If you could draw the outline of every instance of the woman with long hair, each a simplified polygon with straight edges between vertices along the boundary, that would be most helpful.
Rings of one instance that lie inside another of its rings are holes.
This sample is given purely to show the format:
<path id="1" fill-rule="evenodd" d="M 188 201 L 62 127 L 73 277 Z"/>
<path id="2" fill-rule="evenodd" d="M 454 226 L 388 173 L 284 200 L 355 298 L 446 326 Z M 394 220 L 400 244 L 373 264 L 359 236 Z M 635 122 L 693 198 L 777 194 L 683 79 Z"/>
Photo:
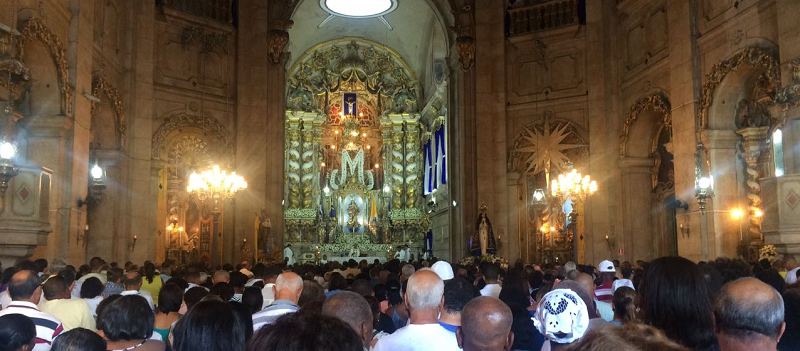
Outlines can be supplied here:
<path id="1" fill-rule="evenodd" d="M 173 331 L 173 351 L 240 351 L 244 349 L 248 335 L 252 335 L 252 323 L 248 325 L 240 313 L 236 312 L 228 303 L 220 301 L 217 297 L 202 301 L 193 306 L 177 323 Z"/>
<path id="2" fill-rule="evenodd" d="M 505 303 L 511 310 L 513 318 L 512 325 L 512 330 L 514 333 L 514 340 L 511 350 L 540 350 L 544 342 L 544 337 L 536 328 L 531 318 L 532 316 L 529 310 L 531 299 L 527 288 L 528 284 L 518 272 L 510 272 L 506 277 L 504 284 L 499 296 L 499 299 Z"/>
<path id="3" fill-rule="evenodd" d="M 158 305 L 158 298 L 160 290 L 163 284 L 160 275 L 156 272 L 155 265 L 151 262 L 147 261 L 144 266 L 143 272 L 142 277 L 143 275 L 141 290 L 149 292 L 153 299 L 154 304 Z"/>
<path id="4" fill-rule="evenodd" d="M 671 339 L 691 349 L 698 351 L 710 351 L 719 350 L 714 330 L 712 312 L 712 300 L 706 282 L 697 265 L 687 259 L 680 257 L 662 257 L 651 262 L 644 272 L 638 291 L 639 303 L 642 318 L 645 323 L 660 329 Z"/>
<path id="5" fill-rule="evenodd" d="M 617 288 L 613 295 L 612 304 L 612 308 L 614 312 L 614 319 L 609 323 L 619 326 L 626 323 L 638 321 L 635 302 L 636 298 L 636 290 L 626 286 L 622 286 Z"/>

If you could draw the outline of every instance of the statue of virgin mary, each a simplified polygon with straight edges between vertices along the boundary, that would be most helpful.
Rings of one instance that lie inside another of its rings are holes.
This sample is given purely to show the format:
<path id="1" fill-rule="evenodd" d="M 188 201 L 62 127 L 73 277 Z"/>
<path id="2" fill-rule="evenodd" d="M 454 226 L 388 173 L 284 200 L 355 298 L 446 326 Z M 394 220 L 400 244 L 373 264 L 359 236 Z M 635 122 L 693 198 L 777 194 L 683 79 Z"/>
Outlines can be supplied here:
<path id="1" fill-rule="evenodd" d="M 496 253 L 497 249 L 495 239 L 493 232 L 492 226 L 487 214 L 487 207 L 484 203 L 480 209 L 480 214 L 477 220 L 476 230 L 471 239 L 470 251 L 473 256 L 481 256 Z"/>

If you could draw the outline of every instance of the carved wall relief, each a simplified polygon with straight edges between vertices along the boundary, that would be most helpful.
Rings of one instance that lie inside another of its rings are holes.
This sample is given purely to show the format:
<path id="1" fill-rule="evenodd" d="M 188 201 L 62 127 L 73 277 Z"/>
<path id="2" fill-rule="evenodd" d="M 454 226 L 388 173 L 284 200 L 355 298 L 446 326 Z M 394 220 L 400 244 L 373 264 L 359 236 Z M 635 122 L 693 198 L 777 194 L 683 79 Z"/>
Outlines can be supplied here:
<path id="1" fill-rule="evenodd" d="M 665 126 L 671 130 L 671 107 L 667 98 L 660 94 L 654 94 L 640 99 L 631 106 L 628 116 L 623 126 L 623 130 L 619 142 L 619 152 L 621 157 L 625 156 L 627 152 L 627 144 L 629 139 L 632 126 L 638 118 L 640 114 L 646 111 L 652 111 L 664 117 L 657 123 L 661 126 Z"/>
<path id="2" fill-rule="evenodd" d="M 227 134 L 224 126 L 215 119 L 203 116 L 191 115 L 184 113 L 179 113 L 169 116 L 153 135 L 152 147 L 151 152 L 153 159 L 164 159 L 167 145 L 168 138 L 180 132 L 184 129 L 188 129 L 192 128 L 200 131 L 218 145 L 222 157 L 232 162 L 235 158 L 235 148 L 228 140 Z"/>
<path id="3" fill-rule="evenodd" d="M 52 32 L 37 18 L 30 18 L 24 23 L 23 27 L 20 31 L 22 40 L 18 42 L 19 47 L 18 49 L 24 59 L 24 46 L 34 40 L 40 40 L 49 50 L 57 71 L 58 83 L 61 90 L 61 113 L 68 116 L 72 116 L 73 107 L 71 103 L 72 99 L 72 92 L 71 85 L 69 81 L 69 74 L 66 56 L 66 51 L 60 39 Z"/>
<path id="4" fill-rule="evenodd" d="M 94 78 L 93 89 L 93 95 L 97 97 L 103 96 L 109 100 L 109 102 L 113 109 L 116 118 L 115 123 L 118 145 L 103 145 L 100 147 L 107 148 L 111 147 L 114 148 L 118 147 L 123 150 L 125 149 L 126 141 L 126 137 L 127 121 L 124 113 L 123 104 L 119 91 L 102 76 Z M 91 114 L 94 116 L 99 106 L 97 102 L 92 102 L 91 107 Z"/>

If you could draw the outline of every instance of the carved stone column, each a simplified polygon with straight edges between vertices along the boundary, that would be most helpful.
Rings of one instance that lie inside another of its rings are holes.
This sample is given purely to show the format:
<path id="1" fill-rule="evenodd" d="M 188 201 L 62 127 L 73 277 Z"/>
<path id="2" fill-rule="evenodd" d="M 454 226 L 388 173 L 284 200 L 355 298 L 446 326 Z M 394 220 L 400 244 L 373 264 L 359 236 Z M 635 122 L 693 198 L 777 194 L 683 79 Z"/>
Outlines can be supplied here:
<path id="1" fill-rule="evenodd" d="M 421 187 L 423 166 L 419 163 L 423 160 L 420 154 L 421 141 L 420 132 L 420 127 L 417 119 L 407 120 L 405 126 L 406 131 L 404 140 L 405 148 L 405 175 L 406 185 L 405 190 L 406 208 L 420 208 L 419 200 L 420 198 L 418 191 Z"/>
<path id="2" fill-rule="evenodd" d="M 384 141 L 388 148 L 389 152 L 390 166 L 392 201 L 392 209 L 403 209 L 405 204 L 404 197 L 405 167 L 403 147 L 404 139 L 404 133 L 402 120 L 402 116 L 392 116 L 392 128 L 391 139 L 388 143 L 385 139 Z"/>
<path id="3" fill-rule="evenodd" d="M 751 127 L 738 130 L 736 133 L 742 136 L 743 140 L 742 144 L 743 150 L 742 156 L 746 164 L 747 179 L 745 181 L 745 187 L 749 201 L 748 210 L 750 224 L 748 236 L 750 247 L 763 245 L 763 237 L 761 231 L 761 226 L 763 222 L 763 214 L 761 192 L 761 187 L 759 183 L 758 160 L 762 153 L 766 148 L 766 143 L 769 136 L 769 127 Z"/>

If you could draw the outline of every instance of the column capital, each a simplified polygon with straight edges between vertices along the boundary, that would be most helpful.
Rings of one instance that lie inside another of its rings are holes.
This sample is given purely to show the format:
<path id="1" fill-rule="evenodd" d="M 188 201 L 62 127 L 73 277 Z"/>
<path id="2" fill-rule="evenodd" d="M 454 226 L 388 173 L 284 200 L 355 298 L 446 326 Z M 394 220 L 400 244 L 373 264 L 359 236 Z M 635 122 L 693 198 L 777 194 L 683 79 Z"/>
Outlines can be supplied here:
<path id="1" fill-rule="evenodd" d="M 656 162 L 653 158 L 645 157 L 621 157 L 618 161 L 618 165 L 623 173 L 648 173 L 652 172 L 652 168 Z"/>
<path id="2" fill-rule="evenodd" d="M 723 130 L 707 129 L 700 132 L 700 139 L 707 149 L 733 149 L 741 140 L 740 136 L 731 130 Z"/>

